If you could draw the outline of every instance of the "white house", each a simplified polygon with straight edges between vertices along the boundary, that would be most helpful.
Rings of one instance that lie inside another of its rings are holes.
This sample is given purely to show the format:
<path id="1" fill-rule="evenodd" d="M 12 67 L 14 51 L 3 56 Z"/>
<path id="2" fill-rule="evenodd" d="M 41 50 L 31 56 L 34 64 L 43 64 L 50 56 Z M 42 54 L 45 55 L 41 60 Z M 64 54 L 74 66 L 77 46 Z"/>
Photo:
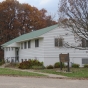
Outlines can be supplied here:
<path id="1" fill-rule="evenodd" d="M 4 49 L 4 57 L 5 61 L 12 61 L 19 62 L 17 61 L 21 62 L 25 60 L 34 59 L 36 59 L 40 61 L 43 61 L 45 66 L 50 65 L 54 65 L 54 63 L 59 61 L 59 54 L 65 54 L 69 53 L 70 62 L 73 63 L 75 63 L 80 64 L 81 68 L 84 64 L 88 64 L 88 50 L 84 49 L 79 46 L 81 42 L 77 42 L 77 39 L 74 38 L 76 38 L 72 32 L 68 30 L 68 28 L 61 27 L 57 25 L 55 25 L 53 26 L 47 27 L 39 30 L 28 33 L 20 36 L 10 41 L 5 43 L 2 45 L 1 45 Z M 72 46 L 78 47 L 80 48 L 69 47 Z"/>

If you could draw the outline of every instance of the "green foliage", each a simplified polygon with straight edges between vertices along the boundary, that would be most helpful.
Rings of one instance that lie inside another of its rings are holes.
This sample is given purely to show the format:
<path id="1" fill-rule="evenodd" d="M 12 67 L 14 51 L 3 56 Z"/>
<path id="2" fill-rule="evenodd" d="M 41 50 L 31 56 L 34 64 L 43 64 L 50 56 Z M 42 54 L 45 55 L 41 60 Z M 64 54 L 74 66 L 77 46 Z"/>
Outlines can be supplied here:
<path id="1" fill-rule="evenodd" d="M 53 67 L 54 66 L 51 65 L 47 66 L 47 69 L 53 69 Z"/>
<path id="2" fill-rule="evenodd" d="M 88 68 L 88 64 L 86 64 L 85 63 L 84 68 Z"/>
<path id="3" fill-rule="evenodd" d="M 79 68 L 80 65 L 78 64 L 72 64 L 72 67 L 75 68 Z"/>
<path id="4" fill-rule="evenodd" d="M 54 65 L 54 68 L 60 68 L 60 62 L 56 62 Z M 62 67 L 65 67 L 64 63 L 62 63 Z"/>
<path id="5" fill-rule="evenodd" d="M 25 61 L 19 64 L 19 68 L 24 69 L 28 69 L 32 66 L 31 65 L 29 61 Z"/>
<path id="6" fill-rule="evenodd" d="M 35 68 L 39 68 L 39 66 L 43 67 L 43 62 L 39 62 L 38 60 L 28 60 L 30 61 L 25 61 L 19 64 L 19 68 L 23 69 L 27 69 L 34 68 L 33 66 L 35 66 Z"/>
<path id="7" fill-rule="evenodd" d="M 2 65 L 6 62 L 4 60 L 0 59 L 0 65 Z"/>
<path id="8" fill-rule="evenodd" d="M 46 67 L 42 66 L 32 66 L 32 69 L 44 69 Z"/>
<path id="9" fill-rule="evenodd" d="M 33 66 L 43 66 L 43 62 L 39 62 L 38 60 L 29 60 L 29 63 Z"/>

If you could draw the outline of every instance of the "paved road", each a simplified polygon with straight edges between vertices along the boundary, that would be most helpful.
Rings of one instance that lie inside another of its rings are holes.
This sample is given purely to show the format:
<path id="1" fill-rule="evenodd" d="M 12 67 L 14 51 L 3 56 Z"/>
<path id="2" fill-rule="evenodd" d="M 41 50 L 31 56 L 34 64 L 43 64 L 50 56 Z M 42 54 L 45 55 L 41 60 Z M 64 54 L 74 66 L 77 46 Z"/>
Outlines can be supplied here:
<path id="1" fill-rule="evenodd" d="M 59 79 L 45 78 L 38 78 L 24 77 L 14 77 L 4 76 L 0 76 L 0 88 L 88 88 L 88 80 L 78 80 L 64 79 Z"/>

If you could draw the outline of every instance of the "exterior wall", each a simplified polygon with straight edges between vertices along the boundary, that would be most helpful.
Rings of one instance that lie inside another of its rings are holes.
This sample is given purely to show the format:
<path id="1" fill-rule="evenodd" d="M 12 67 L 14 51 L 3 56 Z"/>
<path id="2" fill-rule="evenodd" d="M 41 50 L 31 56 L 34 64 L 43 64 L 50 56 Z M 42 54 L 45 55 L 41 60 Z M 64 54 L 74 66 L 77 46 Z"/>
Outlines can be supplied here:
<path id="1" fill-rule="evenodd" d="M 11 44 L 8 46 L 4 48 L 4 58 L 6 62 L 7 60 L 7 58 L 10 63 L 13 58 L 15 62 L 15 58 L 16 56 L 15 51 L 16 47 L 19 47 L 19 62 L 23 62 L 22 61 L 22 58 L 24 62 L 24 60 L 35 59 L 36 59 L 40 61 L 43 61 L 44 63 L 44 53 L 43 42 L 43 38 L 39 38 L 39 47 L 35 47 L 35 39 L 31 40 L 31 46 L 32 47 L 28 48 L 28 43 L 27 44 L 27 48 L 25 49 L 24 50 L 24 42 L 28 42 L 28 41 L 26 41 L 22 42 L 23 44 L 23 49 L 21 49 L 21 43 L 20 41 L 20 43 L 15 43 Z M 12 47 L 14 47 L 13 49 L 12 51 Z M 8 48 L 8 50 L 5 49 Z M 9 49 L 10 47 L 10 51 Z"/>
<path id="2" fill-rule="evenodd" d="M 12 58 L 13 60 L 15 57 L 15 48 L 13 48 L 13 51 L 11 47 L 10 46 L 7 51 L 6 49 L 8 47 L 4 48 L 4 58 L 7 63 L 7 58 L 10 63 Z M 10 51 L 9 49 L 10 48 Z"/>
<path id="3" fill-rule="evenodd" d="M 20 47 L 20 43 L 15 43 L 17 42 L 13 43 L 7 46 L 10 47 Z"/>
<path id="4" fill-rule="evenodd" d="M 40 61 L 44 61 L 44 48 L 43 48 L 43 38 L 41 38 L 39 39 L 39 47 L 35 47 L 35 39 L 31 40 L 31 48 L 28 48 L 28 47 L 26 49 L 23 48 L 23 49 L 21 49 L 21 43 L 20 43 L 20 50 L 19 50 L 19 61 L 21 62 L 22 61 L 22 58 L 24 60 L 26 59 L 28 60 L 28 59 L 36 59 Z M 28 41 L 26 41 L 27 43 Z M 24 46 L 24 45 L 23 45 Z M 27 46 L 28 46 L 28 45 Z"/>
<path id="5" fill-rule="evenodd" d="M 77 45 L 76 41 L 74 40 L 74 36 L 70 31 L 66 30 L 66 27 L 64 31 L 64 28 L 57 28 L 41 36 L 42 37 L 44 37 L 44 65 L 46 66 L 52 64 L 50 65 L 54 65 L 54 63 L 59 61 L 59 54 L 65 54 L 69 53 L 70 57 L 69 55 L 70 59 L 70 63 L 75 63 L 80 64 L 81 68 L 83 66 L 82 63 L 82 58 L 87 58 L 88 57 L 88 53 L 87 55 L 86 50 L 82 50 L 71 48 L 66 48 L 65 46 L 61 47 L 55 47 L 54 43 L 54 39 L 56 38 L 60 38 L 60 37 L 64 38 L 64 43 L 67 42 L 70 44 L 75 45 L 76 44 Z"/>
<path id="6" fill-rule="evenodd" d="M 78 64 L 80 64 L 80 67 L 83 67 L 85 65 L 83 64 L 82 63 L 82 59 L 86 59 L 84 58 L 88 59 L 88 52 L 87 54 L 88 50 L 82 50 L 74 49 L 74 52 L 72 53 L 70 53 L 70 62 Z"/>
<path id="7" fill-rule="evenodd" d="M 31 42 L 31 48 L 21 49 L 21 42 L 17 43 L 14 43 L 8 46 L 8 47 L 19 47 L 19 61 L 21 62 L 23 58 L 23 60 L 28 59 L 26 60 L 31 59 L 36 59 L 40 61 L 43 61 L 45 66 L 49 65 L 51 65 L 49 64 L 54 65 L 54 63 L 59 61 L 59 54 L 65 54 L 69 53 L 70 57 L 69 55 L 70 59 L 70 63 L 75 63 L 80 64 L 81 68 L 83 66 L 82 62 L 82 58 L 88 58 L 88 51 L 86 50 L 81 50 L 73 48 L 66 48 L 65 46 L 61 47 L 55 47 L 54 43 L 54 39 L 57 38 L 63 37 L 62 38 L 64 39 L 64 43 L 68 42 L 70 44 L 74 45 L 78 45 L 78 42 L 77 44 L 74 38 L 74 35 L 69 31 L 63 28 L 57 28 L 53 30 L 45 34 L 44 34 L 41 36 L 39 36 L 44 38 L 39 38 L 39 47 L 35 47 L 35 39 L 32 39 Z M 4 50 L 4 56 L 5 60 L 8 58 L 10 62 L 11 60 L 10 56 L 11 57 L 15 57 L 15 48 L 14 48 L 13 52 L 10 48 L 10 51 L 8 51 Z M 24 40 L 23 44 L 25 42 Z M 27 40 L 26 42 L 28 42 Z"/>
<path id="8" fill-rule="evenodd" d="M 15 61 L 16 57 L 15 53 L 16 55 L 15 51 L 16 47 L 20 47 L 20 43 L 15 43 L 17 42 L 13 43 L 4 48 L 4 58 L 6 62 L 9 61 L 7 62 L 12 62 L 12 59 L 14 63 Z M 7 51 L 6 49 L 7 47 Z M 13 47 L 13 51 L 12 49 Z M 10 48 L 10 49 L 9 50 L 9 48 Z"/>

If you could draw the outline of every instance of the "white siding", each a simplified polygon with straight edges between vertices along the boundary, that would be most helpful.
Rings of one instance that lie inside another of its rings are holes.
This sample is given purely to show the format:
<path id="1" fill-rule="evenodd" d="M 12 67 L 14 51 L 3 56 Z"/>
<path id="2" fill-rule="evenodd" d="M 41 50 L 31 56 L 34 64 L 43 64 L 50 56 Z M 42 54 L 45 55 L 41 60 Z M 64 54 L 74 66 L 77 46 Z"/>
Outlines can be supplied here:
<path id="1" fill-rule="evenodd" d="M 36 59 L 42 61 L 44 61 L 44 53 L 43 42 L 43 38 L 40 38 L 39 41 L 39 47 L 35 47 L 35 38 L 34 40 L 30 40 L 32 41 L 30 42 L 31 46 L 29 49 L 27 46 L 27 49 L 22 48 L 24 49 L 21 49 L 20 47 L 19 54 L 19 58 L 21 63 L 21 59 L 25 59 L 23 60 L 28 59 Z M 23 46 L 24 48 L 24 43 Z M 29 41 L 25 41 L 27 42 Z M 27 43 L 27 44 L 28 44 L 29 43 Z"/>
<path id="2" fill-rule="evenodd" d="M 87 55 L 85 50 L 80 50 L 72 48 L 67 48 L 63 46 L 64 47 L 55 47 L 54 43 L 54 39 L 56 38 L 60 38 L 60 37 L 64 38 L 64 42 L 67 42 L 72 45 L 77 45 L 77 44 L 74 39 L 74 35 L 69 31 L 65 29 L 65 30 L 62 28 L 57 28 L 41 36 L 42 37 L 44 37 L 44 64 L 45 66 L 50 65 L 48 64 L 54 65 L 54 63 L 59 61 L 59 54 L 64 53 L 62 54 L 66 54 L 69 53 L 70 55 L 70 62 L 75 63 L 81 64 L 79 65 L 82 66 L 82 58 L 86 57 L 87 59 L 88 55 L 88 53 Z"/>
<path id="3" fill-rule="evenodd" d="M 20 43 L 15 43 L 17 42 L 13 43 L 7 46 L 10 47 L 20 47 Z"/>
<path id="4" fill-rule="evenodd" d="M 49 65 L 51 65 L 49 64 L 54 65 L 54 63 L 59 61 L 59 54 L 65 54 L 69 53 L 70 61 L 71 63 L 75 63 L 80 64 L 81 68 L 83 66 L 82 63 L 82 58 L 87 58 L 88 56 L 88 51 L 86 50 L 81 50 L 73 48 L 66 48 L 65 46 L 61 47 L 55 47 L 54 43 L 54 39 L 57 38 L 63 37 L 62 38 L 64 39 L 64 43 L 68 43 L 67 42 L 71 45 L 78 45 L 79 43 L 80 42 L 76 42 L 74 38 L 74 35 L 69 31 L 65 28 L 66 29 L 62 28 L 59 28 L 59 27 L 55 29 L 54 29 L 51 31 L 42 35 L 43 36 L 38 36 L 42 38 L 38 38 L 39 40 L 39 47 L 35 47 L 35 39 L 32 39 L 31 42 L 31 46 L 29 49 L 27 44 L 27 48 L 25 49 L 23 49 L 25 48 L 21 49 L 21 42 L 17 43 L 14 43 L 8 46 L 8 47 L 19 47 L 19 60 L 21 63 L 21 59 L 38 59 L 39 61 L 43 61 L 45 66 Z M 13 52 L 12 50 L 8 51 L 4 50 L 4 58 L 6 59 L 10 57 L 15 57 L 15 48 L 14 48 Z M 23 42 L 23 48 L 24 46 L 24 42 L 28 42 L 28 40 L 27 40 Z"/>
<path id="5" fill-rule="evenodd" d="M 5 49 L 4 47 L 4 58 L 6 62 L 8 58 L 8 62 L 9 60 L 11 63 L 11 59 L 15 57 L 15 48 L 13 48 L 13 51 L 11 47 L 9 47 L 8 48 L 7 52 L 6 50 L 7 46 Z M 10 50 L 8 49 L 10 48 Z"/>

